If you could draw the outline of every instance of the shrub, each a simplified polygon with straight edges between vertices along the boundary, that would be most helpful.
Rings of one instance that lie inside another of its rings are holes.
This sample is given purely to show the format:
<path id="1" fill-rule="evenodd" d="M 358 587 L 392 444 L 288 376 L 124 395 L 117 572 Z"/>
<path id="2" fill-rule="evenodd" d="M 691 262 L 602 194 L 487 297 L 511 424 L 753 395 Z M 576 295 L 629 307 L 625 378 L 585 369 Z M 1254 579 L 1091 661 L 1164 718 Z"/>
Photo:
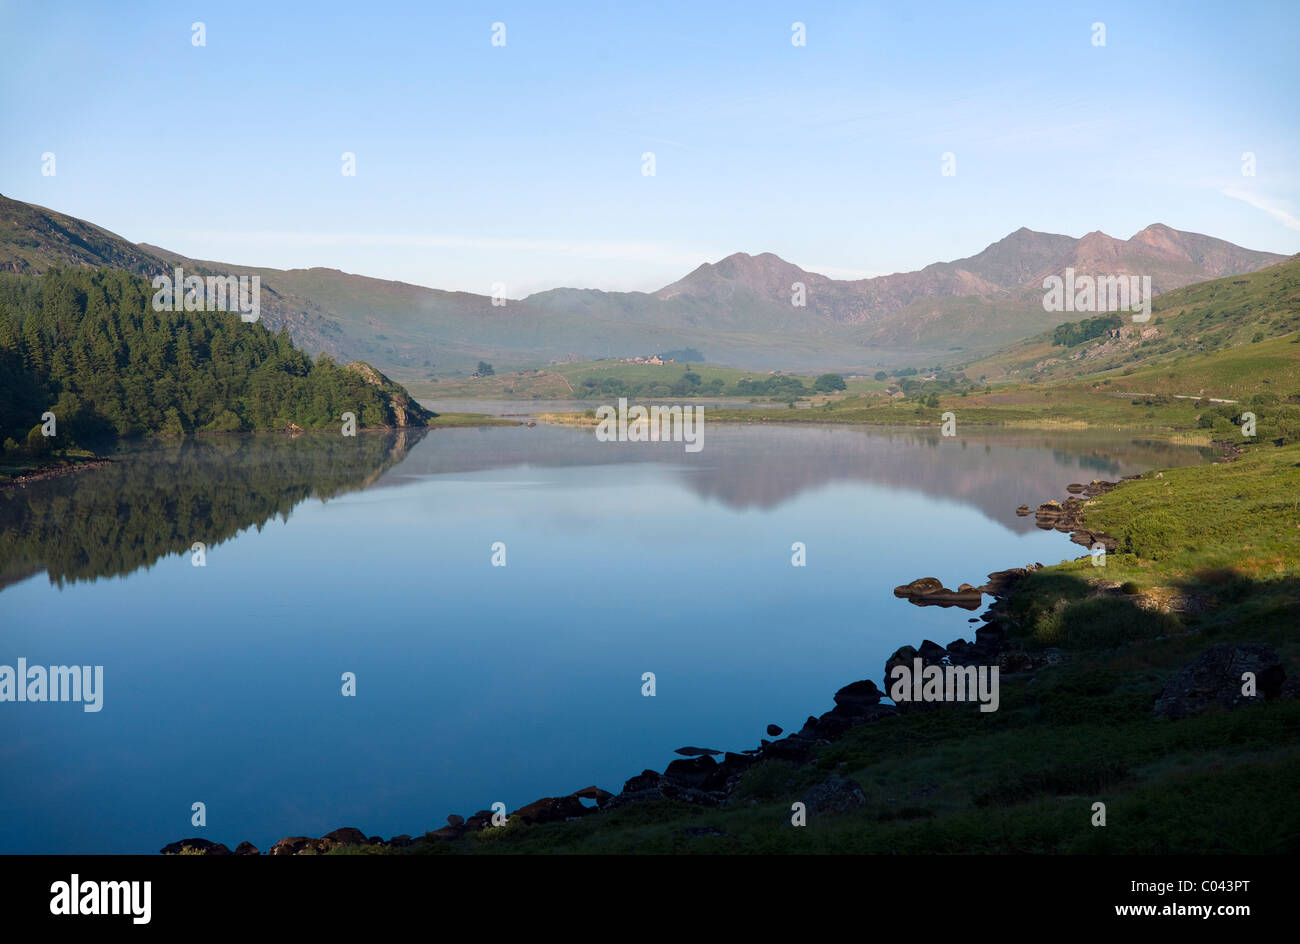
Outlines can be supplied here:
<path id="1" fill-rule="evenodd" d="M 1187 540 L 1183 523 L 1166 510 L 1156 509 L 1137 513 L 1124 528 L 1124 549 L 1142 558 L 1155 561 L 1168 559 L 1181 550 Z"/>
<path id="2" fill-rule="evenodd" d="M 208 430 L 226 432 L 236 431 L 240 429 L 242 424 L 240 418 L 233 411 L 226 409 L 221 412 L 212 422 L 205 427 Z"/>
<path id="3" fill-rule="evenodd" d="M 34 455 L 41 455 L 49 450 L 49 443 L 47 438 L 43 434 L 39 424 L 31 428 L 27 435 L 26 440 L 26 446 L 28 451 Z"/>

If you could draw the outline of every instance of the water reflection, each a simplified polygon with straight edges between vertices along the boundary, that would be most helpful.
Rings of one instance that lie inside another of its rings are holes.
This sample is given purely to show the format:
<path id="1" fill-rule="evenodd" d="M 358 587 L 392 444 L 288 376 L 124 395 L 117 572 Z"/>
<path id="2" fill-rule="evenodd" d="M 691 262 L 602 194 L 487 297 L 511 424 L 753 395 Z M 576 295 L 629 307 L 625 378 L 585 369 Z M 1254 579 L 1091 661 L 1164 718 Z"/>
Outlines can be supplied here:
<path id="1" fill-rule="evenodd" d="M 171 553 L 186 553 L 196 540 L 213 547 L 244 530 L 290 514 L 295 506 L 313 496 L 322 500 L 372 486 L 393 487 L 419 479 L 492 470 L 652 463 L 671 467 L 690 491 L 733 510 L 774 508 L 804 493 L 838 483 L 868 483 L 963 502 L 1015 532 L 1032 530 L 1034 520 L 1015 517 L 1015 506 L 1062 496 L 1066 483 L 1208 461 L 1212 451 L 1104 434 L 982 431 L 953 440 L 920 431 L 808 426 L 710 426 L 704 451 L 693 456 L 674 443 L 600 443 L 588 429 L 546 426 L 374 432 L 351 438 L 323 432 L 288 436 L 255 434 L 142 445 L 103 468 L 0 492 L 0 589 L 44 570 L 55 583 L 131 573 Z"/>

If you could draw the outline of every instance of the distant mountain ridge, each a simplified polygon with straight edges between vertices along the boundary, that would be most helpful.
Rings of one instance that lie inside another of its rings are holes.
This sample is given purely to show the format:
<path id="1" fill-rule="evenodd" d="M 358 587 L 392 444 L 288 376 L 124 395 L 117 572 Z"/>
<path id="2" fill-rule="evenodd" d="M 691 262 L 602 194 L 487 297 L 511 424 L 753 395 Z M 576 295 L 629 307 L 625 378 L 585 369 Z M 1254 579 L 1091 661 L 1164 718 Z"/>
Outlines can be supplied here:
<path id="1" fill-rule="evenodd" d="M 132 243 L 93 224 L 40 207 L 0 196 L 0 271 L 34 274 L 62 265 L 111 266 L 150 276 L 180 265 L 199 274 L 258 274 L 263 280 L 263 321 L 273 330 L 286 326 L 298 347 L 347 360 L 366 360 L 400 380 L 464 373 L 480 358 L 504 366 L 537 366 L 553 361 L 625 356 L 688 346 L 702 350 L 709 361 L 754 369 L 866 369 L 882 363 L 931 363 L 988 353 L 1068 319 L 1042 310 L 1042 278 L 1072 268 L 1079 274 L 1149 275 L 1156 293 L 1223 276 L 1257 271 L 1285 260 L 1283 255 L 1249 250 L 1215 238 L 1153 223 L 1126 241 L 1096 231 L 1079 238 L 1019 229 L 967 258 L 931 264 L 919 270 L 859 280 L 838 280 L 803 269 L 771 253 L 737 253 L 703 265 L 654 293 L 556 288 L 496 307 L 486 295 L 444 291 L 321 268 L 281 270 L 190 259 L 160 247 Z M 795 283 L 803 284 L 805 305 L 792 305 Z"/>
<path id="2" fill-rule="evenodd" d="M 1284 255 L 1246 250 L 1228 242 L 1199 234 L 1181 232 L 1162 224 L 1152 224 L 1126 241 L 1096 231 L 1078 239 L 1020 228 L 974 256 L 945 263 L 935 263 L 917 271 L 852 281 L 835 280 L 804 270 L 768 252 L 753 257 L 738 252 L 714 264 L 705 264 L 653 295 L 660 300 L 688 297 L 716 297 L 743 291 L 773 300 L 788 299 L 792 282 L 802 281 L 809 290 L 808 307 L 821 311 L 837 322 L 856 323 L 878 321 L 922 297 L 990 296 L 1027 289 L 1041 298 L 1043 278 L 1071 267 L 1079 274 L 1150 275 L 1157 294 L 1198 281 L 1255 270 L 1284 261 Z"/>

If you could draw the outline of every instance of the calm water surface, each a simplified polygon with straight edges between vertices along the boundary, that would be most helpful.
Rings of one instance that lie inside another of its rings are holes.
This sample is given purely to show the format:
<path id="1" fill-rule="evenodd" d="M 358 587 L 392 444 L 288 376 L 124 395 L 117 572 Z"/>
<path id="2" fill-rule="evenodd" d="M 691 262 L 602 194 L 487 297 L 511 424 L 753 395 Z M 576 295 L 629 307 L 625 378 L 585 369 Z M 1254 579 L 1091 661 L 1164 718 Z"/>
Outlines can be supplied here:
<path id="1" fill-rule="evenodd" d="M 1066 483 L 1207 460 L 1203 451 L 1084 434 L 974 433 L 955 440 L 920 433 L 842 428 L 710 425 L 702 452 L 689 454 L 678 444 L 599 443 L 589 430 L 553 427 L 438 430 L 422 434 L 244 436 L 140 448 L 112 467 L 0 494 L 0 663 L 104 665 L 104 710 L 86 714 L 78 704 L 0 703 L 0 852 L 154 852 L 167 842 L 197 834 L 233 846 L 245 838 L 264 850 L 277 839 L 353 825 L 370 834 L 418 833 L 502 800 L 509 808 L 595 784 L 614 791 L 645 767 L 662 768 L 684 744 L 736 750 L 755 746 L 769 722 L 791 730 L 831 707 L 834 690 L 859 678 L 881 679 L 884 659 L 900 645 L 971 637 L 967 610 L 914 607 L 891 596 L 892 587 L 921 576 L 979 584 L 990 570 L 1080 555 L 1083 549 L 1014 515 L 1016 505 L 1063 497 Z M 208 544 L 206 567 L 193 567 L 188 549 L 195 540 Z M 191 827 L 191 803 L 207 804 L 208 827 Z M 794 541 L 807 544 L 807 567 L 790 566 Z M 491 567 L 491 545 L 506 543 L 507 567 Z M 641 696 L 641 675 L 656 672 L 657 697 Z M 343 672 L 357 674 L 357 697 L 341 696 Z"/>

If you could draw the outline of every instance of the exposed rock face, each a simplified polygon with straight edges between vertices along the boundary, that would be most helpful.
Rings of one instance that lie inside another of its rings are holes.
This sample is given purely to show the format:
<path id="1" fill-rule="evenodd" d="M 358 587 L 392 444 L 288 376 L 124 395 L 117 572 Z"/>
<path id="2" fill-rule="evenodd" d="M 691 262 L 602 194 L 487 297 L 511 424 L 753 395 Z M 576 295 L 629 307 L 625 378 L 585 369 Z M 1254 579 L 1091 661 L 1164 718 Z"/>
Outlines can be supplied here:
<path id="1" fill-rule="evenodd" d="M 658 785 L 661 778 L 658 772 L 648 769 L 626 781 L 621 793 L 623 795 L 639 793 L 655 789 Z"/>
<path id="2" fill-rule="evenodd" d="M 563 797 L 549 797 L 540 799 L 517 810 L 509 816 L 510 820 L 517 818 L 527 824 L 559 822 L 582 817 L 590 811 L 575 794 Z"/>
<path id="3" fill-rule="evenodd" d="M 867 797 L 858 782 L 833 775 L 810 788 L 804 795 L 804 801 L 809 812 L 823 814 L 840 814 L 847 813 L 866 805 Z"/>
<path id="4" fill-rule="evenodd" d="M 279 840 L 269 850 L 269 855 L 295 855 L 307 853 L 324 854 L 335 848 L 346 845 L 365 845 L 376 844 L 360 830 L 353 827 L 344 827 L 332 831 L 319 838 L 301 836 L 289 837 Z M 398 840 L 405 839 L 409 845 L 410 836 L 393 838 L 388 844 L 395 846 L 402 844 Z"/>
<path id="5" fill-rule="evenodd" d="M 699 788 L 703 788 L 717 768 L 717 763 L 711 756 L 707 755 L 688 759 L 684 758 L 672 761 L 664 772 L 663 777 L 683 786 Z"/>
<path id="6" fill-rule="evenodd" d="M 340 844 L 364 845 L 368 843 L 368 838 L 361 830 L 351 827 L 343 827 L 326 834 L 321 838 Z"/>
<path id="7" fill-rule="evenodd" d="M 1155 701 L 1153 710 L 1156 717 L 1174 720 L 1215 707 L 1231 709 L 1250 701 L 1276 698 L 1281 692 L 1286 676 L 1275 650 L 1267 644 L 1225 644 L 1214 645 L 1192 663 L 1177 672 L 1168 679 Z M 1244 682 L 1242 677 L 1247 671 L 1255 674 L 1257 694 L 1252 698 L 1242 694 Z"/>
<path id="8" fill-rule="evenodd" d="M 990 573 L 982 590 L 994 596 L 1004 596 L 1018 583 L 1036 569 L 1032 564 L 1025 567 L 1018 567 Z"/>
<path id="9" fill-rule="evenodd" d="M 884 694 L 872 680 L 861 680 L 845 686 L 835 693 L 833 700 L 837 706 L 852 714 L 860 714 L 877 705 Z"/>
<path id="10" fill-rule="evenodd" d="M 573 796 L 578 798 L 585 799 L 594 800 L 598 806 L 602 805 L 615 795 L 594 785 L 575 792 Z"/>
<path id="11" fill-rule="evenodd" d="M 942 647 L 930 640 L 924 640 L 916 653 L 923 659 L 926 664 L 932 664 L 942 662 L 947 656 L 946 650 Z"/>
<path id="12" fill-rule="evenodd" d="M 687 759 L 679 759 L 672 761 L 662 775 L 650 770 L 628 780 L 620 794 L 601 804 L 602 808 L 617 807 L 649 799 L 668 798 L 700 806 L 716 806 L 724 802 L 745 769 L 756 762 L 756 757 L 727 751 L 720 762 L 708 755 Z"/>
<path id="13" fill-rule="evenodd" d="M 410 398 L 405 389 L 367 363 L 360 361 L 354 361 L 345 365 L 345 369 L 358 374 L 369 384 L 379 388 L 386 400 L 388 419 L 385 425 L 399 428 L 427 426 L 429 421 L 437 415 L 424 408 Z"/>
<path id="14" fill-rule="evenodd" d="M 947 651 L 926 639 L 919 650 L 909 645 L 901 647 L 885 662 L 885 682 L 887 690 L 891 684 L 895 666 L 904 666 L 910 674 L 914 666 L 914 661 L 919 658 L 924 666 L 942 665 L 947 656 Z M 896 702 L 897 711 L 905 712 L 923 709 L 936 709 L 940 703 L 932 702 L 907 700 Z"/>
<path id="15" fill-rule="evenodd" d="M 269 855 L 295 855 L 310 848 L 316 851 L 316 844 L 320 841 L 310 837 L 299 836 L 284 838 L 275 843 L 269 851 Z"/>

